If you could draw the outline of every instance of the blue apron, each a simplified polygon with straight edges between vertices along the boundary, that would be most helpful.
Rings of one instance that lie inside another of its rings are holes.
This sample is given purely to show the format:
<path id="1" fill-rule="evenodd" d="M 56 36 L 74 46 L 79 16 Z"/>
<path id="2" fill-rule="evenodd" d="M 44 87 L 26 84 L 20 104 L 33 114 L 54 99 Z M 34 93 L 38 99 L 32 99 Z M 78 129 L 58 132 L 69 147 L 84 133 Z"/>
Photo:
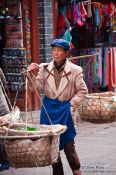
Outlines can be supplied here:
<path id="1" fill-rule="evenodd" d="M 72 119 L 70 109 L 70 101 L 68 100 L 63 101 L 63 102 L 57 99 L 51 99 L 46 96 L 45 96 L 43 100 L 43 103 L 48 114 L 49 115 L 53 125 L 57 124 L 66 125 L 67 127 L 67 131 L 66 129 L 65 133 L 61 134 L 60 137 L 60 150 L 64 149 L 64 148 L 69 142 L 73 140 L 76 135 L 76 133 Z M 44 124 L 49 125 L 51 124 L 45 111 L 42 105 L 40 116 L 40 124 Z"/>

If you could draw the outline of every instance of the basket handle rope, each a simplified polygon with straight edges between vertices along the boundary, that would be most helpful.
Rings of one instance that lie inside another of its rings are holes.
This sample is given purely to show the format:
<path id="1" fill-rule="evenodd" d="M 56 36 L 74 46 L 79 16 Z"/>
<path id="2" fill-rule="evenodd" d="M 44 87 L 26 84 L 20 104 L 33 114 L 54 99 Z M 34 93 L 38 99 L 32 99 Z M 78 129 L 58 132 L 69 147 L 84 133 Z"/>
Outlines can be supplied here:
<path id="1" fill-rule="evenodd" d="M 28 113 L 28 108 L 27 110 L 28 103 L 28 101 L 30 105 L 31 103 L 31 101 L 28 94 L 28 82 L 27 78 L 25 79 L 26 85 L 26 89 L 25 102 L 27 104 L 25 104 L 26 118 L 26 125 L 27 127 L 27 123 Z M 32 115 L 32 110 L 31 112 L 31 120 L 34 125 L 35 125 Z"/>
<path id="2" fill-rule="evenodd" d="M 35 77 L 33 73 L 27 72 L 26 73 L 26 77 L 28 78 L 32 85 L 36 93 L 38 98 L 40 101 L 42 105 L 49 120 L 52 126 L 53 124 L 47 111 L 43 103 L 43 101 L 42 101 L 40 96 L 38 92 L 36 87 L 35 86 L 32 78 L 33 77 Z M 31 76 L 32 74 L 32 77 Z"/>
<path id="3" fill-rule="evenodd" d="M 7 94 L 4 86 L 0 78 L 0 83 L 4 94 L 8 103 L 9 107 L 11 111 L 13 110 L 13 106 L 12 106 L 9 98 Z"/>

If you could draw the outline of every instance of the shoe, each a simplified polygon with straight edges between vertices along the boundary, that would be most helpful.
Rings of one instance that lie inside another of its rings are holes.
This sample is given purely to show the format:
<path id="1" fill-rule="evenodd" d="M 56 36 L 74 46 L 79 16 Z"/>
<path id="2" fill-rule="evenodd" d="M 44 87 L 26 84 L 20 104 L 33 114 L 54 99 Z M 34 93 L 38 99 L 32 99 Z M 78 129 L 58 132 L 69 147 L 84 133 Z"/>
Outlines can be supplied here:
<path id="1" fill-rule="evenodd" d="M 10 164 L 9 161 L 5 161 L 1 163 L 0 166 L 0 171 L 8 170 L 10 168 Z"/>

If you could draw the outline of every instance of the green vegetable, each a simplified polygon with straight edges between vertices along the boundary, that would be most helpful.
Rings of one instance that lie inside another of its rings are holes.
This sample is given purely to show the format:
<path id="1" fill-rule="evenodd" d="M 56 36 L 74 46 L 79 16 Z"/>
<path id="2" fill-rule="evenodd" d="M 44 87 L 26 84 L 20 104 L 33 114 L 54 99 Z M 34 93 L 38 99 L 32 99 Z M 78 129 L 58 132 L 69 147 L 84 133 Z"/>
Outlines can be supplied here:
<path id="1" fill-rule="evenodd" d="M 27 128 L 27 131 L 37 131 L 37 129 L 36 128 L 27 126 L 26 130 Z"/>
<path id="2" fill-rule="evenodd" d="M 36 128 L 27 126 L 28 127 L 22 128 L 23 127 L 19 128 L 15 128 L 16 130 L 29 131 L 37 131 L 37 129 Z"/>

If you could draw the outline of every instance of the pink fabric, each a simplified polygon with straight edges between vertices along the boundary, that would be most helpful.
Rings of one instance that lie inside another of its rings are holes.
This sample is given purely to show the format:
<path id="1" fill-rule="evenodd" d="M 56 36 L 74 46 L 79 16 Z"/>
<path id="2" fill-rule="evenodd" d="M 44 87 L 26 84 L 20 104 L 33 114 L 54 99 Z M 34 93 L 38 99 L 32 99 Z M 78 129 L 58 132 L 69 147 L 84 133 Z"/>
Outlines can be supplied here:
<path id="1" fill-rule="evenodd" d="M 116 54 L 114 54 L 114 48 L 110 48 L 112 49 L 112 70 L 111 68 L 112 74 L 112 82 L 113 88 L 116 83 Z"/>
<path id="2" fill-rule="evenodd" d="M 78 3 L 77 5 L 75 1 L 74 6 L 74 13 L 73 11 L 74 24 L 76 24 L 76 23 L 80 26 L 82 26 L 84 24 L 85 18 L 87 15 L 87 13 L 83 4 L 84 3 Z"/>
<path id="3" fill-rule="evenodd" d="M 110 82 L 110 48 L 107 48 L 107 52 L 106 65 L 106 85 L 108 86 Z"/>
<path id="4" fill-rule="evenodd" d="M 115 77 L 114 72 L 114 59 L 113 52 L 113 48 L 110 48 L 110 72 L 109 70 L 110 74 L 109 86 L 109 90 L 111 90 L 112 92 L 114 85 L 114 75 Z"/>

